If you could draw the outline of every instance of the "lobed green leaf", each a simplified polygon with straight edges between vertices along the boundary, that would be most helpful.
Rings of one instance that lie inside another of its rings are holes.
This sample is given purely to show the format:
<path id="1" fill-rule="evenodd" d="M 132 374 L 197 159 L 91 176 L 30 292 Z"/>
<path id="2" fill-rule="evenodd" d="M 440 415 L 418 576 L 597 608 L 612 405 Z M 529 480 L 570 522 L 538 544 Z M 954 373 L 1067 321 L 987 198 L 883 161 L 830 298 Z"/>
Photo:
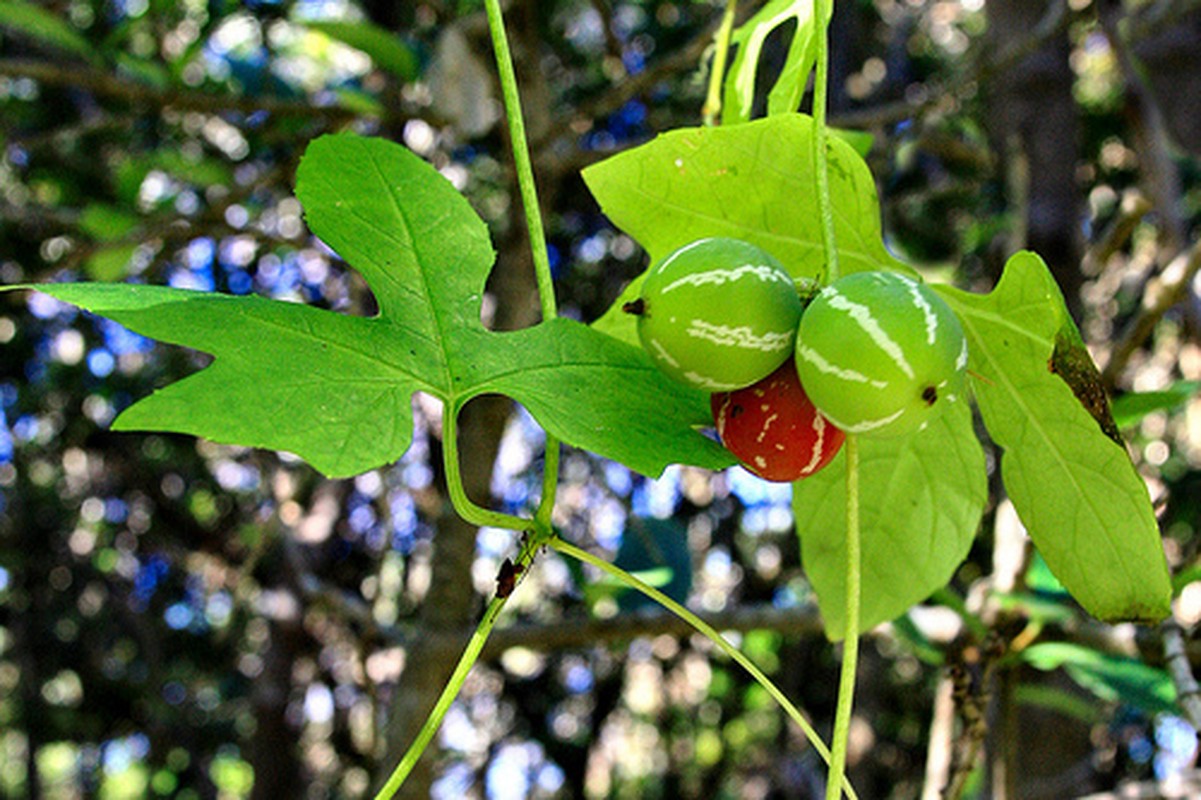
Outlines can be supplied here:
<path id="1" fill-rule="evenodd" d="M 374 318 L 354 317 L 287 302 L 139 285 L 109 284 L 53 284 L 30 287 L 115 320 L 146 336 L 212 353 L 216 360 L 208 367 L 141 400 L 120 414 L 113 427 L 124 430 L 162 430 L 194 434 L 220 442 L 293 451 L 330 476 L 352 475 L 399 458 L 412 440 L 412 393 L 426 391 L 458 409 L 474 396 L 494 392 L 517 399 L 560 440 L 614 459 L 649 475 L 675 462 L 720 469 L 734 460 L 719 445 L 697 431 L 710 421 L 706 396 L 671 382 L 637 349 L 568 319 L 554 319 L 521 331 L 500 334 L 486 330 L 480 320 L 481 298 L 493 255 L 486 227 L 462 196 L 428 164 L 397 144 L 346 134 L 321 138 L 309 146 L 298 173 L 298 192 L 311 228 L 363 274 L 375 294 L 381 312 Z"/>
<path id="2" fill-rule="evenodd" d="M 722 125 L 749 121 L 753 111 L 760 60 L 765 42 L 770 35 L 790 22 L 794 22 L 791 43 L 784 63 L 768 96 L 768 115 L 797 112 L 816 59 L 818 29 L 814 0 L 770 0 L 731 35 L 731 45 L 738 49 L 725 79 L 723 96 Z"/>
<path id="3" fill-rule="evenodd" d="M 862 569 L 861 630 L 897 617 L 947 583 L 968 553 L 988 497 L 983 452 L 974 432 L 969 406 L 961 401 L 949 407 L 923 431 L 896 438 L 860 437 L 860 506 Z M 846 525 L 845 455 L 841 452 L 824 471 L 793 484 L 793 507 L 805 571 L 816 593 L 830 639 L 841 639 L 845 625 Z"/>
<path id="4" fill-rule="evenodd" d="M 1001 467 L 1004 483 L 1021 519 L 1051 570 L 1088 612 L 1103 620 L 1157 621 L 1168 614 L 1171 591 L 1167 567 L 1146 486 L 1134 468 L 1125 449 L 1107 436 L 1098 421 L 1081 405 L 1066 382 L 1050 370 L 1051 358 L 1066 316 L 1062 298 L 1045 263 L 1034 253 L 1022 252 L 1011 258 L 996 289 L 989 295 L 974 295 L 948 287 L 936 287 L 957 313 L 968 336 L 975 397 L 990 435 L 1004 450 Z"/>

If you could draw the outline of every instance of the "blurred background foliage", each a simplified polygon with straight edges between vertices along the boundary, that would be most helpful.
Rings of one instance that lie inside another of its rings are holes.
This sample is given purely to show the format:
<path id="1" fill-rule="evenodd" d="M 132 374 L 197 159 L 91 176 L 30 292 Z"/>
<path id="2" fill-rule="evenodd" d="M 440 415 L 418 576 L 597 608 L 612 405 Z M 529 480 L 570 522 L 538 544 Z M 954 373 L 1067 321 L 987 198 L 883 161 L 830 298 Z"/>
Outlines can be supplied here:
<path id="1" fill-rule="evenodd" d="M 1121 406 L 1131 452 L 1150 485 L 1179 589 L 1174 623 L 1156 631 L 1087 621 L 1050 579 L 997 492 L 973 552 L 947 591 L 865 641 L 850 770 L 861 797 L 1062 797 L 1109 791 L 1124 781 L 1188 783 L 1196 752 L 1192 632 L 1200 619 L 1201 466 L 1196 226 L 1201 209 L 1201 3 L 1185 0 L 838 0 L 832 30 L 832 122 L 870 133 L 889 246 L 937 278 L 987 290 L 1009 252 L 1030 245 L 1048 259 Z M 344 481 L 327 481 L 292 457 L 165 435 L 107 433 L 106 426 L 131 401 L 208 363 L 206 356 L 156 344 L 36 294 L 4 294 L 0 307 L 0 797 L 358 798 L 368 796 L 420 725 L 515 543 L 511 532 L 470 529 L 446 510 L 437 408 L 419 399 L 415 444 L 399 463 Z M 499 257 L 484 313 L 495 328 L 523 327 L 538 316 L 483 14 L 477 1 L 0 0 L 0 283 L 114 279 L 273 297 L 361 315 L 374 312 L 365 284 L 307 231 L 290 185 L 307 141 L 343 128 L 401 141 L 437 166 L 491 225 Z M 665 615 L 549 552 L 526 575 L 494 640 L 403 796 L 505 798 L 800 798 L 821 796 L 824 767 L 760 687 Z M 640 247 L 599 215 L 578 169 L 671 127 L 700 124 L 708 49 L 724 6 L 715 0 L 512 0 L 506 9 L 528 116 L 562 313 L 590 321 L 646 266 Z M 800 561 L 787 490 L 744 473 L 672 469 L 655 481 L 580 452 L 566 453 L 556 520 L 568 538 L 606 554 L 716 621 L 828 732 L 834 702 L 836 653 L 823 636 Z M 473 401 L 464 416 L 465 481 L 476 499 L 518 513 L 538 499 L 541 434 L 523 411 L 496 397 Z M 761 70 L 778 69 L 791 34 L 787 25 L 769 37 Z M 760 4 L 737 3 L 741 20 Z"/>

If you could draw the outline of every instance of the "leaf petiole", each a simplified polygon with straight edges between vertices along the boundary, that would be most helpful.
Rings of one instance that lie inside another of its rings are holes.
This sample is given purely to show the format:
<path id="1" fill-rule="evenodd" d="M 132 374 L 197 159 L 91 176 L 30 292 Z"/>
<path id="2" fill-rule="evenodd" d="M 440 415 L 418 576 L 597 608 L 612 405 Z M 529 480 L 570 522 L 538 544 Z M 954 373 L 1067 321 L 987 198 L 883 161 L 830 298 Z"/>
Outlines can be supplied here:
<path id="1" fill-rule="evenodd" d="M 473 525 L 523 531 L 532 529 L 535 524 L 533 520 L 495 511 L 479 506 L 468 497 L 462 483 L 457 438 L 457 423 L 458 405 L 449 402 L 444 405 L 442 417 L 443 449 L 443 460 L 448 492 L 452 505 L 458 515 Z"/>

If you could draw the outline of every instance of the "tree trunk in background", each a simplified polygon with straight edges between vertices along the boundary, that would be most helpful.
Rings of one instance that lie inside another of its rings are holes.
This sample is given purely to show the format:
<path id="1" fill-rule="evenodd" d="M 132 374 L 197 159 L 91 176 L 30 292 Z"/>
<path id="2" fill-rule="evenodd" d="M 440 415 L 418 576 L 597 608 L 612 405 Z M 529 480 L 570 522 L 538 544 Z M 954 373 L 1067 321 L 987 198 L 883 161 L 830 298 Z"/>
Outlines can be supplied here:
<path id="1" fill-rule="evenodd" d="M 1033 249 L 1044 258 L 1063 292 L 1072 316 L 1080 318 L 1082 238 L 1080 222 L 1084 199 L 1077 178 L 1078 126 L 1073 88 L 1074 76 L 1069 64 L 1070 42 L 1061 34 L 1011 68 L 998 73 L 986 99 L 995 153 L 1001 154 L 1011 212 L 1022 215 L 1017 232 L 1003 252 L 1004 257 L 1021 248 Z M 1092 750 L 1088 726 L 1068 722 L 1062 715 L 1039 709 L 1013 707 L 1012 674 L 1002 670 L 997 676 L 988 743 L 992 798 L 1027 797 L 1028 789 L 1087 759 Z M 991 0 L 986 4 L 991 52 L 1029 36 L 1050 8 L 1050 3 L 1025 0 Z M 1041 675 L 1022 676 L 1037 684 L 1046 677 Z"/>
<path id="2" fill-rule="evenodd" d="M 476 622 L 476 597 L 472 589 L 471 571 L 476 549 L 476 528 L 457 516 L 447 500 L 441 518 L 437 521 L 430 587 L 421 607 L 419 629 L 430 634 L 464 630 Z M 379 784 L 390 773 L 416 736 L 456 665 L 445 658 L 443 650 L 424 650 L 418 645 L 407 650 L 405 669 L 388 713 L 386 754 L 379 778 Z M 468 496 L 482 505 L 489 497 L 493 467 L 512 404 L 507 398 L 490 396 L 473 399 L 462 411 L 459 422 L 462 481 Z M 520 278 L 524 270 L 499 269 L 493 274 L 504 278 L 493 282 L 497 297 L 497 323 L 510 328 L 517 317 L 528 325 L 532 299 L 537 298 L 533 284 Z M 397 797 L 425 800 L 435 776 L 435 747 L 431 745 Z M 500 263 L 529 262 L 520 252 L 528 248 L 522 235 L 519 242 L 507 241 L 501 249 Z"/>
<path id="3" fill-rule="evenodd" d="M 269 800 L 273 798 L 302 797 L 307 784 L 299 747 L 297 741 L 299 729 L 288 721 L 289 691 L 293 684 L 293 666 L 306 638 L 302 621 L 302 611 L 298 599 L 296 614 L 272 620 L 269 626 L 269 641 L 264 656 L 262 674 L 255 680 L 251 695 L 257 726 L 248 757 L 255 773 L 251 800 Z"/>
<path id="4" fill-rule="evenodd" d="M 1042 255 L 1061 287 L 1072 315 L 1079 320 L 1082 243 L 1079 223 L 1083 197 L 1077 181 L 1077 117 L 1072 88 L 1074 77 L 1069 64 L 1070 45 L 1065 35 L 1055 38 L 1010 69 L 997 74 L 986 102 L 995 152 L 1003 155 L 1003 166 L 1010 191 L 1010 207 L 1023 214 L 1024 236 L 1014 237 L 1004 256 L 1025 246 Z M 993 52 L 1029 35 L 1046 13 L 1049 3 L 1026 0 L 991 0 L 987 4 L 988 34 Z"/>
<path id="5" fill-rule="evenodd" d="M 15 578 L 12 590 L 14 596 L 23 596 L 27 604 L 21 613 L 14 614 L 10 622 L 11 644 L 20 672 L 17 694 L 19 698 L 19 715 L 16 721 L 25 734 L 25 787 L 29 798 L 40 797 L 42 793 L 41 778 L 37 768 L 37 757 L 42 746 L 47 743 L 45 705 L 40 692 L 43 676 L 38 657 L 39 647 L 48 646 L 43 637 L 51 636 L 42 618 L 43 595 L 46 591 L 48 567 L 43 543 L 50 540 L 51 531 L 36 514 L 31 514 L 23 498 L 33 497 L 30 484 L 24 479 L 29 470 L 22 469 L 16 473 L 22 480 L 12 498 L 9 514 L 15 524 L 3 532 L 6 540 L 10 534 L 16 551 L 25 560 L 20 569 L 12 570 Z"/>
<path id="6" fill-rule="evenodd" d="M 1194 155 L 1201 155 L 1201 64 L 1197 57 L 1197 44 L 1201 39 L 1201 11 L 1195 11 L 1167 25 L 1152 35 L 1135 43 L 1134 54 L 1143 68 L 1143 73 L 1164 116 L 1170 138 L 1175 145 Z"/>
<path id="7" fill-rule="evenodd" d="M 476 607 L 471 575 L 476 545 L 476 529 L 459 518 L 447 502 L 444 515 L 438 522 L 434 550 L 431 585 L 420 612 L 420 630 L 431 632 L 461 631 L 475 623 Z M 512 215 L 503 239 L 497 243 L 498 259 L 486 287 L 497 303 L 492 329 L 513 331 L 536 323 L 540 317 L 536 283 L 519 192 L 514 179 L 510 189 Z M 416 736 L 456 665 L 437 652 L 414 647 L 406 653 L 406 666 L 389 712 L 387 727 L 387 753 L 376 785 L 393 769 Z M 513 403 L 507 398 L 489 396 L 474 399 L 462 410 L 459 427 L 462 479 L 467 495 L 479 504 L 488 502 L 495 458 Z M 522 93 L 526 126 L 532 140 L 537 140 L 549 126 L 549 90 L 538 66 L 537 4 L 526 3 L 514 6 L 508 14 L 509 36 Z M 410 776 L 398 797 L 426 800 L 436 773 L 436 747 L 432 745 Z M 557 187 L 539 183 L 543 207 L 552 206 Z"/>

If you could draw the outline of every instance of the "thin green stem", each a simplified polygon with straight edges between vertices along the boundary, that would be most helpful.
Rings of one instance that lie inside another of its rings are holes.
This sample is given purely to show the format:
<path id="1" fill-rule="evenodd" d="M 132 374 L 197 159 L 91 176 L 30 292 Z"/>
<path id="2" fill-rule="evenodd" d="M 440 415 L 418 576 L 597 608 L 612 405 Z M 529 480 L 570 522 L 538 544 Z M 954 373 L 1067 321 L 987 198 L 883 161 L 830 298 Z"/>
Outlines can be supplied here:
<path id="1" fill-rule="evenodd" d="M 467 645 L 455 669 L 414 741 L 388 779 L 375 796 L 375 800 L 388 800 L 399 790 L 418 761 L 440 726 L 467 677 L 476 662 L 507 599 L 498 597 L 493 599 Z"/>
<path id="2" fill-rule="evenodd" d="M 504 106 L 508 121 L 511 149 L 528 230 L 543 319 L 551 319 L 557 314 L 554 290 L 540 207 L 524 123 L 516 75 L 506 35 L 500 0 L 486 0 L 485 4 Z"/>
<path id="3" fill-rule="evenodd" d="M 737 0 L 727 0 L 726 7 L 719 27 L 714 39 L 714 54 L 709 77 L 707 97 L 702 110 L 703 123 L 707 126 L 718 125 L 718 117 L 722 108 L 722 90 L 736 13 Z"/>
<path id="4" fill-rule="evenodd" d="M 467 495 L 462 483 L 457 438 L 457 419 L 458 409 L 455 404 L 448 402 L 443 407 L 442 423 L 443 433 L 443 459 L 448 493 L 455 511 L 465 520 L 474 525 L 515 530 L 530 530 L 534 525 L 532 520 L 491 510 L 475 504 Z"/>
<path id="5" fill-rule="evenodd" d="M 545 236 L 521 107 L 517 80 L 507 40 L 499 0 L 484 0 L 509 127 L 512 152 L 526 221 L 543 319 L 548 321 L 558 314 Z M 533 531 L 534 535 L 527 538 L 519 555 L 515 581 L 531 563 L 538 549 L 551 536 L 550 519 L 558 483 L 559 443 L 548 432 L 542 498 L 533 520 L 492 511 L 477 505 L 467 496 L 461 478 L 457 433 L 458 404 L 447 401 L 443 413 L 443 453 L 448 493 L 457 514 L 474 525 Z M 399 790 L 432 739 L 478 658 L 506 602 L 510 588 L 494 597 L 463 652 L 455 669 L 413 743 L 376 796 L 376 800 L 391 798 Z"/>
<path id="6" fill-rule="evenodd" d="M 845 769 L 856 676 L 860 620 L 861 571 L 859 501 L 859 457 L 857 435 L 848 435 L 844 446 L 846 454 L 846 582 L 843 652 L 826 795 L 826 800 L 839 800 L 841 785 L 846 782 Z"/>
<path id="7" fill-rule="evenodd" d="M 472 668 L 478 660 L 484 646 L 507 600 L 507 595 L 493 598 L 467 644 L 451 676 L 415 739 L 385 783 L 375 796 L 375 800 L 390 800 L 401 787 L 438 730 Z M 532 561 L 537 551 L 553 534 L 547 529 L 538 529 L 524 543 L 517 559 L 518 569 L 518 580 Z"/>
<path id="8" fill-rule="evenodd" d="M 860 620 L 861 565 L 859 503 L 859 458 L 857 437 L 851 434 L 846 441 L 846 574 L 844 644 L 826 795 L 827 800 L 838 800 L 844 783 L 847 751 L 856 677 Z M 818 24 L 813 111 L 813 160 L 825 263 L 818 282 L 835 282 L 840 276 L 840 271 L 829 182 L 827 117 L 829 70 L 829 24 L 833 11 L 833 0 L 816 0 L 815 8 Z"/>
<path id="9" fill-rule="evenodd" d="M 557 316 L 557 307 L 541 211 L 522 111 L 518 83 L 506 34 L 500 0 L 484 0 L 509 130 L 511 148 L 526 222 L 543 320 L 549 320 Z M 542 496 L 535 517 L 548 528 L 558 488 L 559 442 L 548 433 L 546 437 Z"/>
<path id="10" fill-rule="evenodd" d="M 817 0 L 815 8 L 818 22 L 813 110 L 814 127 L 812 140 L 815 177 L 825 263 L 823 273 L 818 276 L 820 283 L 832 282 L 840 278 L 840 268 L 835 239 L 834 218 L 829 186 L 827 110 L 829 59 L 828 28 L 833 9 L 833 0 Z"/>
<path id="11" fill-rule="evenodd" d="M 830 751 L 810 723 L 774 683 L 746 656 L 729 642 L 714 628 L 681 604 L 620 568 L 555 536 L 545 543 L 560 553 L 591 565 L 617 580 L 645 595 L 679 617 L 709 639 L 727 655 L 746 670 L 772 697 L 796 723 L 822 759 L 830 763 L 831 756 Z M 853 800 L 858 800 L 853 788 L 847 781 L 844 787 L 847 794 Z"/>

